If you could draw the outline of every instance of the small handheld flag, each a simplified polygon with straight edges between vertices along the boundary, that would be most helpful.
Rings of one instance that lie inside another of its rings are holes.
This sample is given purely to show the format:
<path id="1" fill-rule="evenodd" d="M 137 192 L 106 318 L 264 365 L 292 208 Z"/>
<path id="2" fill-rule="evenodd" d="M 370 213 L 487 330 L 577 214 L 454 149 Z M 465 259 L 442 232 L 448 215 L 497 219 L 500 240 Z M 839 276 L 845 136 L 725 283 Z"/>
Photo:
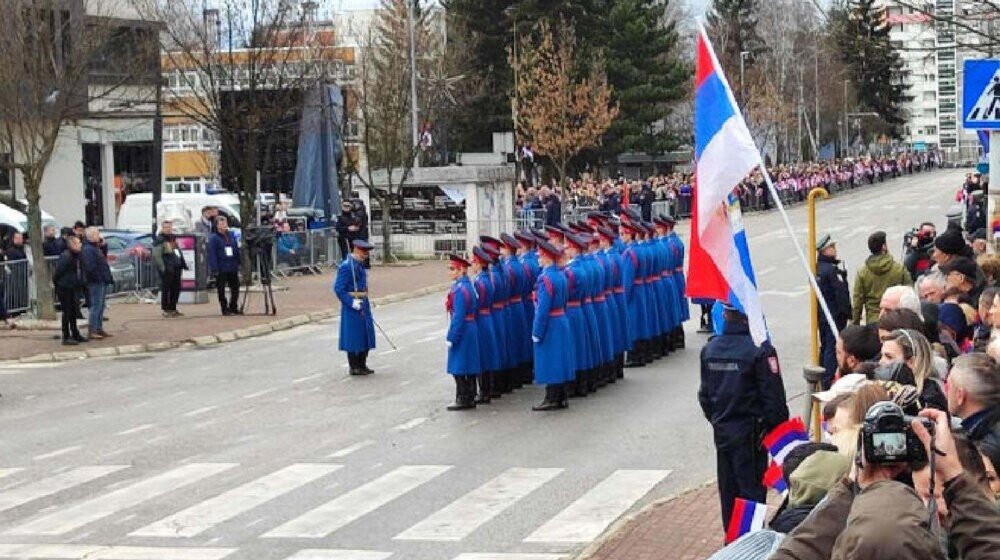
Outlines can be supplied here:
<path id="1" fill-rule="evenodd" d="M 726 534 L 726 544 L 733 542 L 745 534 L 763 529 L 766 517 L 766 505 L 756 502 L 740 498 L 736 498 L 732 514 Z"/>
<path id="2" fill-rule="evenodd" d="M 810 441 L 804 424 L 800 416 L 786 421 L 774 428 L 763 440 L 763 444 L 767 448 L 775 463 L 782 465 L 787 455 L 792 449 Z"/>
<path id="3" fill-rule="evenodd" d="M 784 474 L 781 465 L 773 461 L 772 462 L 764 474 L 763 483 L 766 486 L 773 489 L 784 497 L 788 492 L 788 486 L 784 478 Z"/>

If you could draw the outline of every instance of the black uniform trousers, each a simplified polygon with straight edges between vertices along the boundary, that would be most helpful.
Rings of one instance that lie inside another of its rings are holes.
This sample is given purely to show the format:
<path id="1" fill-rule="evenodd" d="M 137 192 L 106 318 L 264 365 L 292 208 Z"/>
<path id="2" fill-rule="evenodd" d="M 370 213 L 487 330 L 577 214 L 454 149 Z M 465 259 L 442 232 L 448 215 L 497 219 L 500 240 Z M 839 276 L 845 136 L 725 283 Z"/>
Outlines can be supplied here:
<path id="1" fill-rule="evenodd" d="M 163 312 L 176 311 L 181 289 L 181 274 L 174 275 L 166 275 L 161 278 L 161 308 Z"/>
<path id="2" fill-rule="evenodd" d="M 75 290 L 67 290 L 56 288 L 56 295 L 59 302 L 62 314 L 61 321 L 62 339 L 67 340 L 81 337 L 77 324 L 77 318 L 81 314 L 78 295 Z"/>
<path id="3" fill-rule="evenodd" d="M 238 308 L 238 301 L 240 290 L 239 271 L 227 272 L 221 271 L 217 273 L 216 284 L 217 294 L 222 311 L 236 312 Z M 232 295 L 227 305 L 226 292 L 227 286 Z"/>
<path id="4" fill-rule="evenodd" d="M 819 322 L 820 360 L 820 364 L 824 369 L 822 380 L 822 386 L 824 390 L 829 389 L 832 383 L 837 370 L 836 347 L 836 337 L 827 324 L 825 317 L 821 316 Z"/>
<path id="5" fill-rule="evenodd" d="M 731 444 L 721 448 L 717 444 L 717 463 L 718 485 L 724 531 L 728 526 L 736 498 L 740 498 L 766 504 L 766 489 L 763 483 L 763 478 L 768 462 L 767 451 L 752 437 L 750 442 Z"/>

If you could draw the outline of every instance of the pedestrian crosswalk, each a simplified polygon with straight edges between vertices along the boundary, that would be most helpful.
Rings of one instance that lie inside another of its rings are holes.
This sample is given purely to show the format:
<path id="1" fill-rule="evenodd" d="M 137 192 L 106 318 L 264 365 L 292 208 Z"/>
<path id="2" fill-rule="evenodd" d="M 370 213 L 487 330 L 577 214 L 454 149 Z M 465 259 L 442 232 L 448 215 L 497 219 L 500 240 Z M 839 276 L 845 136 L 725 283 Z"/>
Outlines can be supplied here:
<path id="1" fill-rule="evenodd" d="M 148 472 L 129 465 L 93 465 L 76 467 L 53 473 L 39 472 L 36 467 L 0 468 L 5 488 L 0 494 L 0 558 L 143 560 L 149 559 L 208 560 L 227 558 L 249 542 L 302 544 L 302 539 L 323 540 L 324 545 L 336 543 L 338 532 L 363 519 L 395 528 L 369 550 L 312 547 L 294 551 L 285 560 L 386 560 L 411 541 L 450 543 L 477 541 L 470 536 L 491 526 L 524 518 L 523 514 L 503 515 L 528 508 L 533 527 L 518 527 L 510 546 L 524 547 L 543 546 L 542 552 L 464 552 L 454 560 L 553 560 L 562 557 L 551 550 L 590 542 L 670 475 L 668 470 L 618 470 L 599 476 L 588 475 L 589 486 L 571 469 L 548 467 L 513 467 L 486 473 L 478 469 L 471 475 L 478 486 L 450 484 L 457 479 L 466 480 L 470 474 L 453 465 L 402 465 L 382 468 L 371 475 L 337 463 L 296 463 L 262 473 L 252 465 L 230 463 L 191 463 Z M 421 508 L 422 498 L 396 509 L 389 506 L 413 494 L 425 497 L 457 486 L 464 489 L 433 507 Z M 543 500 L 545 505 L 522 505 L 539 492 L 559 498 Z M 109 543 L 82 544 L 94 533 Z M 383 507 L 394 512 L 391 519 L 378 518 Z M 226 542 L 231 531 L 243 535 L 237 542 Z M 253 479 L 242 473 L 253 469 Z"/>

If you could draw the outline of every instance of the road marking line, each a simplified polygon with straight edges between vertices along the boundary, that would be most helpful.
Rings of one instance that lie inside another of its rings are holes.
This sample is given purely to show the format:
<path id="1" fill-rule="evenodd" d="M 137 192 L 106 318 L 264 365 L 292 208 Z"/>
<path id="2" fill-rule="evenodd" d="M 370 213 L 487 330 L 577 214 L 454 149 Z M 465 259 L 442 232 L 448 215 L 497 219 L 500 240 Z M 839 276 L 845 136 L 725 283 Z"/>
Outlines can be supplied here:
<path id="1" fill-rule="evenodd" d="M 419 417 L 410 420 L 406 422 L 393 427 L 390 431 L 397 432 L 407 431 L 412 429 L 422 424 L 429 419 L 426 417 Z"/>
<path id="2" fill-rule="evenodd" d="M 246 399 L 251 399 L 259 397 L 276 391 L 276 388 L 269 388 L 271 389 L 266 389 L 245 395 L 241 398 Z"/>
<path id="3" fill-rule="evenodd" d="M 25 469 L 21 468 L 0 468 L 0 479 L 14 474 Z"/>
<path id="4" fill-rule="evenodd" d="M 115 435 L 121 436 L 130 435 L 148 430 L 156 426 L 156 424 L 144 424 L 139 426 L 119 432 Z"/>
<path id="5" fill-rule="evenodd" d="M 193 537 L 213 527 L 335 471 L 341 468 L 341 465 L 325 464 L 294 464 L 212 498 L 132 532 L 130 536 L 151 537 Z"/>
<path id="6" fill-rule="evenodd" d="M 451 466 L 431 465 L 414 465 L 400 467 L 385 475 L 336 498 L 262 535 L 271 538 L 323 538 L 354 521 L 426 483 L 452 468 Z"/>
<path id="7" fill-rule="evenodd" d="M 341 449 L 327 455 L 327 458 L 342 458 L 354 453 L 355 452 L 374 444 L 375 440 L 365 440 Z"/>
<path id="8" fill-rule="evenodd" d="M 234 548 L 180 548 L 117 546 L 59 544 L 0 544 L 0 558 L 31 559 L 85 560 L 90 559 L 113 560 L 220 560 L 239 550 Z"/>
<path id="9" fill-rule="evenodd" d="M 559 560 L 567 557 L 562 554 L 530 553 L 463 553 L 452 560 Z"/>
<path id="10" fill-rule="evenodd" d="M 311 375 L 298 378 L 292 380 L 292 384 L 295 385 L 306 382 L 310 380 L 322 377 L 323 373 L 317 373 Z"/>
<path id="11" fill-rule="evenodd" d="M 119 489 L 104 495 L 60 509 L 49 515 L 44 516 L 9 530 L 4 534 L 17 535 L 33 534 L 38 535 L 58 535 L 70 532 L 90 523 L 135 506 L 164 494 L 233 468 L 238 465 L 230 463 L 194 463 L 177 468 Z"/>
<path id="12" fill-rule="evenodd" d="M 578 543 L 589 542 L 595 539 L 612 523 L 670 474 L 670 470 L 617 470 L 526 538 L 524 542 Z"/>
<path id="13" fill-rule="evenodd" d="M 33 457 L 33 461 L 39 461 L 56 457 L 74 452 L 82 449 L 82 445 L 77 445 L 60 449 L 49 453 L 38 455 Z"/>
<path id="14" fill-rule="evenodd" d="M 121 470 L 129 468 L 125 465 L 111 465 L 109 466 L 89 466 L 81 467 L 31 483 L 8 490 L 0 494 L 0 512 L 15 508 L 27 503 L 91 481 Z"/>
<path id="15" fill-rule="evenodd" d="M 385 560 L 392 556 L 393 552 L 370 551 L 366 550 L 326 549 L 303 549 L 288 557 L 284 560 Z"/>
<path id="16" fill-rule="evenodd" d="M 432 515 L 396 536 L 395 540 L 460 541 L 481 526 L 542 486 L 564 471 L 560 468 L 511 468 L 490 481 L 468 493 Z"/>
<path id="17" fill-rule="evenodd" d="M 218 408 L 218 405 L 211 405 L 194 410 L 183 414 L 184 417 L 192 417 L 200 415 L 209 412 Z"/>

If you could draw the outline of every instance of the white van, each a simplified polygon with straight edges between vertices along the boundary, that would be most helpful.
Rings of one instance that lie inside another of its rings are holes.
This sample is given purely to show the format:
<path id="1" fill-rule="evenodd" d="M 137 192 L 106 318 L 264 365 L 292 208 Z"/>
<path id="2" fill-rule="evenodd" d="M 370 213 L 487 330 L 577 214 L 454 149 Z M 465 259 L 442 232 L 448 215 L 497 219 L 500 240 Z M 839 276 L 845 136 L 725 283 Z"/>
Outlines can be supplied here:
<path id="1" fill-rule="evenodd" d="M 157 219 L 160 224 L 165 218 L 173 221 L 175 231 L 180 233 L 193 231 L 195 223 L 200 219 L 202 209 L 207 206 L 217 206 L 222 214 L 226 215 L 232 227 L 239 228 L 240 203 L 236 194 L 225 194 L 211 195 L 180 193 L 164 193 L 157 207 Z M 148 232 L 152 221 L 152 193 L 135 193 L 128 196 L 119 211 L 116 229 L 140 232 Z"/>
<path id="2" fill-rule="evenodd" d="M 24 211 L 28 207 L 25 200 L 17 201 L 19 208 L 13 208 L 5 204 L 0 204 L 0 239 L 4 239 L 14 232 L 27 233 L 28 227 L 28 221 L 27 216 Z M 42 217 L 42 228 L 50 225 L 55 226 L 58 230 L 59 225 L 52 215 L 44 211 L 44 208 L 41 213 Z"/>

